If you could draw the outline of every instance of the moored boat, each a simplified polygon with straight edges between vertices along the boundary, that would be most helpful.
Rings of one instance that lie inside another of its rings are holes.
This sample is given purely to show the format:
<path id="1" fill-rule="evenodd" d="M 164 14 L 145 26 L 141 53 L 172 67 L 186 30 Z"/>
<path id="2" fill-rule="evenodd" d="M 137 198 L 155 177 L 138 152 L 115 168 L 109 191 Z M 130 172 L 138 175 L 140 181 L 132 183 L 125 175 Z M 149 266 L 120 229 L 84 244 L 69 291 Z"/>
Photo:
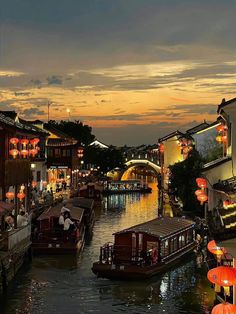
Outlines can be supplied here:
<path id="1" fill-rule="evenodd" d="M 57 206 L 51 207 L 45 211 L 38 217 L 37 222 L 37 227 L 33 234 L 32 239 L 32 245 L 33 253 L 52 254 L 75 254 L 80 252 L 83 247 L 84 243 L 85 226 L 84 217 L 84 208 L 75 207 L 71 204 L 67 204 L 66 207 L 70 212 L 71 219 L 75 224 L 76 227 L 73 231 L 69 230 L 64 230 L 59 224 L 59 217 L 61 212 L 62 204 L 58 204 Z"/>
<path id="2" fill-rule="evenodd" d="M 94 263 L 91 270 L 99 277 L 115 279 L 143 279 L 151 277 L 159 273 L 164 271 L 169 267 L 183 259 L 185 255 L 192 252 L 197 245 L 195 239 L 194 222 L 183 218 L 172 217 L 162 217 L 126 229 L 118 232 L 114 233 L 114 244 L 107 243 L 100 248 L 100 256 L 99 261 Z"/>

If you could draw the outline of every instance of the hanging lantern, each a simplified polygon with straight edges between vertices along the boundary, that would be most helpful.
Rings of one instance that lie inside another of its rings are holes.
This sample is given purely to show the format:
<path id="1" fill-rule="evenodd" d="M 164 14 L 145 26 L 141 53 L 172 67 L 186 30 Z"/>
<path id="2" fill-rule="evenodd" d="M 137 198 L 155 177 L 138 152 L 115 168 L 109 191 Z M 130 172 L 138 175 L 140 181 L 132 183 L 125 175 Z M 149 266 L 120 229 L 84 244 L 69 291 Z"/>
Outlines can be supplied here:
<path id="1" fill-rule="evenodd" d="M 6 198 L 10 200 L 14 199 L 15 194 L 13 193 L 15 192 L 10 192 L 10 191 L 6 193 Z"/>
<path id="2" fill-rule="evenodd" d="M 223 207 L 227 209 L 228 207 L 231 203 L 231 201 L 227 199 L 228 200 L 224 200 L 223 203 Z"/>
<path id="3" fill-rule="evenodd" d="M 204 194 L 204 190 L 196 190 L 195 193 L 196 196 L 203 194 Z"/>
<path id="4" fill-rule="evenodd" d="M 164 153 L 164 145 L 165 144 L 161 143 L 159 145 L 159 151 L 160 153 Z"/>
<path id="5" fill-rule="evenodd" d="M 221 286 L 225 286 L 227 287 L 236 284 L 236 268 L 235 268 L 228 266 L 219 266 L 208 271 L 207 277 L 209 281 L 215 284 L 217 284 Z"/>
<path id="6" fill-rule="evenodd" d="M 207 188 L 207 181 L 203 178 L 198 178 L 197 177 L 196 182 L 199 188 L 200 187 L 201 189 L 206 188 Z"/>
<path id="7" fill-rule="evenodd" d="M 236 314 L 236 305 L 233 305 L 227 302 L 225 303 L 218 304 L 213 308 L 211 313 L 214 314 Z"/>
<path id="8" fill-rule="evenodd" d="M 27 139 L 21 139 L 20 142 L 23 146 L 26 146 L 29 142 L 29 140 Z"/>
<path id="9" fill-rule="evenodd" d="M 16 149 L 11 149 L 9 152 L 12 157 L 15 158 L 16 158 L 19 153 L 20 152 Z"/>
<path id="10" fill-rule="evenodd" d="M 216 137 L 216 141 L 220 143 L 222 142 L 222 137 L 223 136 L 219 135 L 217 136 Z"/>
<path id="11" fill-rule="evenodd" d="M 23 192 L 19 192 L 17 195 L 17 198 L 21 200 L 23 200 L 25 198 L 25 194 Z"/>
<path id="12" fill-rule="evenodd" d="M 222 124 L 218 124 L 220 125 L 216 126 L 216 129 L 218 133 L 219 133 L 223 132 L 224 128 L 224 125 Z"/>
<path id="13" fill-rule="evenodd" d="M 17 138 L 10 138 L 10 143 L 13 145 L 17 145 L 19 141 L 19 139 Z"/>
<path id="14" fill-rule="evenodd" d="M 223 135 L 221 141 L 224 143 L 228 142 L 227 141 L 227 135 Z"/>
<path id="15" fill-rule="evenodd" d="M 216 244 L 215 240 L 211 240 L 208 244 L 207 247 L 209 251 L 213 254 L 218 255 L 222 255 L 226 253 L 227 253 L 226 249 L 223 247 L 216 246 L 218 245 Z"/>
<path id="16" fill-rule="evenodd" d="M 28 150 L 24 149 L 20 151 L 20 153 L 25 159 L 27 157 L 29 153 Z"/>
<path id="17" fill-rule="evenodd" d="M 34 149 L 30 149 L 29 151 L 29 155 L 33 157 L 35 157 L 35 156 L 38 152 L 38 151 L 35 147 Z"/>
<path id="18" fill-rule="evenodd" d="M 36 181 L 32 181 L 32 184 L 31 184 L 34 189 L 37 185 L 37 182 Z"/>
<path id="19" fill-rule="evenodd" d="M 201 205 L 208 200 L 208 196 L 203 193 L 197 196 L 198 201 L 200 201 Z"/>
<path id="20" fill-rule="evenodd" d="M 77 154 L 78 158 L 82 158 L 84 153 L 84 149 L 81 147 L 79 149 L 78 147 Z"/>
<path id="21" fill-rule="evenodd" d="M 34 138 L 30 140 L 30 144 L 34 146 L 36 146 L 39 142 L 40 141 L 39 138 Z"/>

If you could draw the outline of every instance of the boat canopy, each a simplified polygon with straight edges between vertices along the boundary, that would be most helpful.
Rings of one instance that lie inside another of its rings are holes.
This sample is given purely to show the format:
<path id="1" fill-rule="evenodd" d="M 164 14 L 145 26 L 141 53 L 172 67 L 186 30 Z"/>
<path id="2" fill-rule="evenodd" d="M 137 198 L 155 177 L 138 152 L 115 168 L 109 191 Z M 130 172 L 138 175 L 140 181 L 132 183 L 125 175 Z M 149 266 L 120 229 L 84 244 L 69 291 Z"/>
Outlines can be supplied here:
<path id="1" fill-rule="evenodd" d="M 137 233 L 144 233 L 157 237 L 161 238 L 165 238 L 169 236 L 178 232 L 178 233 L 192 227 L 193 228 L 195 224 L 195 222 L 187 219 L 175 217 L 163 217 L 159 218 L 156 218 L 150 221 L 137 225 L 131 227 L 115 233 L 112 235 L 116 235 L 118 234 L 134 232 Z"/>
<path id="2" fill-rule="evenodd" d="M 51 207 L 43 212 L 38 218 L 37 220 L 41 221 L 52 217 L 59 218 L 61 212 L 61 208 L 64 206 L 62 204 L 58 204 L 57 206 Z M 72 204 L 66 204 L 64 207 L 68 208 L 70 211 L 71 218 L 78 221 L 81 221 L 83 216 L 84 210 L 83 208 L 73 206 Z"/>
<path id="3" fill-rule="evenodd" d="M 67 201 L 65 206 L 67 207 L 67 204 L 73 206 L 91 210 L 93 208 L 94 204 L 94 200 L 92 199 L 85 198 L 81 197 L 76 197 Z"/>

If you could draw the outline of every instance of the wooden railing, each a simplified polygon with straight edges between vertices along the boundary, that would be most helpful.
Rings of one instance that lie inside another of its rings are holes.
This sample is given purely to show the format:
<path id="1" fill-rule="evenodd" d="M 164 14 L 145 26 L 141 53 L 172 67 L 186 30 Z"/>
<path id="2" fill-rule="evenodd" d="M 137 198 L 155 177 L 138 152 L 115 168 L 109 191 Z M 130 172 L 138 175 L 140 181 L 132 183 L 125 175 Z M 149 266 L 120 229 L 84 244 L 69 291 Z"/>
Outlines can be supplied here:
<path id="1" fill-rule="evenodd" d="M 0 239 L 0 250 L 6 251 L 11 250 L 15 248 L 19 245 L 25 242 L 30 242 L 31 230 L 31 224 L 27 224 L 29 225 L 3 233 Z"/>

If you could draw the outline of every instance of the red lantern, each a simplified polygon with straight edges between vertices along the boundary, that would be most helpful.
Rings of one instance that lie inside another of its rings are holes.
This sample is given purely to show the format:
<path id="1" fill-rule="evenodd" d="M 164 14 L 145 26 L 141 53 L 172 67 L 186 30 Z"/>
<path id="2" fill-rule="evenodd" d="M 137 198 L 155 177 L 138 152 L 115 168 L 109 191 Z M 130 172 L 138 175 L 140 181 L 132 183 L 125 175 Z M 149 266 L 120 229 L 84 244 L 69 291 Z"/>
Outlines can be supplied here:
<path id="1" fill-rule="evenodd" d="M 14 194 L 15 196 L 14 192 L 10 192 L 10 191 L 6 193 L 6 198 L 10 200 L 14 199 Z"/>
<path id="2" fill-rule="evenodd" d="M 230 200 L 227 200 L 223 201 L 223 207 L 226 208 L 231 204 Z"/>
<path id="3" fill-rule="evenodd" d="M 216 126 L 216 129 L 218 133 L 223 132 L 224 128 L 224 125 L 222 124 L 218 124 L 220 125 Z"/>
<path id="4" fill-rule="evenodd" d="M 160 153 L 164 153 L 164 145 L 165 144 L 161 143 L 159 145 L 159 151 Z"/>
<path id="5" fill-rule="evenodd" d="M 17 195 L 17 198 L 21 200 L 23 200 L 25 198 L 25 194 L 23 192 L 19 192 Z"/>
<path id="6" fill-rule="evenodd" d="M 24 149 L 20 151 L 20 153 L 25 159 L 27 157 L 29 153 L 28 150 Z"/>
<path id="7" fill-rule="evenodd" d="M 19 140 L 18 138 L 11 138 L 10 141 L 11 144 L 16 145 L 18 144 Z"/>
<path id="8" fill-rule="evenodd" d="M 29 142 L 29 140 L 27 139 L 21 139 L 20 142 L 23 146 L 26 146 Z"/>
<path id="9" fill-rule="evenodd" d="M 38 139 L 40 138 L 34 138 L 30 140 L 31 145 L 35 146 L 36 145 L 38 144 L 40 140 Z"/>
<path id="10" fill-rule="evenodd" d="M 202 202 L 201 203 L 201 204 L 207 201 L 208 200 L 208 196 L 203 193 L 197 196 L 198 201 Z"/>
<path id="11" fill-rule="evenodd" d="M 207 246 L 208 250 L 213 254 L 218 255 L 222 255 L 226 253 L 227 253 L 226 249 L 223 247 L 216 246 L 218 245 L 216 244 L 215 240 L 213 240 L 209 242 Z"/>
<path id="12" fill-rule="evenodd" d="M 196 190 L 195 193 L 196 196 L 203 194 L 204 194 L 204 190 Z"/>
<path id="13" fill-rule="evenodd" d="M 236 306 L 226 302 L 227 303 L 222 303 L 217 305 L 213 308 L 211 313 L 214 314 L 236 314 Z"/>
<path id="14" fill-rule="evenodd" d="M 10 153 L 10 154 L 13 158 L 17 158 L 16 157 L 19 153 L 20 152 L 16 149 L 11 149 L 9 153 Z"/>
<path id="15" fill-rule="evenodd" d="M 29 151 L 29 155 L 33 157 L 35 157 L 35 156 L 38 152 L 39 151 L 35 148 L 30 150 Z"/>
<path id="16" fill-rule="evenodd" d="M 32 187 L 36 187 L 37 186 L 37 182 L 36 181 L 32 181 Z"/>
<path id="17" fill-rule="evenodd" d="M 231 286 L 235 284 L 236 284 L 236 269 L 232 267 L 228 266 L 219 266 L 208 271 L 207 277 L 209 281 L 220 286 Z"/>
<path id="18" fill-rule="evenodd" d="M 207 188 L 207 181 L 203 178 L 198 178 L 197 177 L 196 182 L 198 186 L 199 187 L 203 189 L 203 188 Z"/>

